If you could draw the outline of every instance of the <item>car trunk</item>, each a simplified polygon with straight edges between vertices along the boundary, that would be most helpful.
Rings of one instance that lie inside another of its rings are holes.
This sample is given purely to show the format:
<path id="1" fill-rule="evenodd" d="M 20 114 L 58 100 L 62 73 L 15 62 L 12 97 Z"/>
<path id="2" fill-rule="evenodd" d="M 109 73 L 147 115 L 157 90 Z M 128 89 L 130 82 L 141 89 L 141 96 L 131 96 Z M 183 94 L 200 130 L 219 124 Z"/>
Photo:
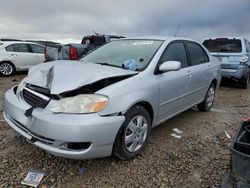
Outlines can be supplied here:
<path id="1" fill-rule="evenodd" d="M 221 61 L 221 68 L 224 69 L 232 69 L 237 70 L 239 67 L 242 55 L 238 53 L 211 53 L 211 55 L 215 57 L 220 63 Z"/>

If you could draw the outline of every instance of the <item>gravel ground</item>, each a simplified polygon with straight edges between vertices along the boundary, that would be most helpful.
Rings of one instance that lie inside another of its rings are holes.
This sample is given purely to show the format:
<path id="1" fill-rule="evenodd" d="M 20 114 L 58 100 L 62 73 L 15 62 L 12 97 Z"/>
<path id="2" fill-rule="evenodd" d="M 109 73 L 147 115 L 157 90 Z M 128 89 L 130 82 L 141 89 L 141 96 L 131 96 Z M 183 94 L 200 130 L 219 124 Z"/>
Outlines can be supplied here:
<path id="1" fill-rule="evenodd" d="M 187 188 L 204 187 L 220 187 L 223 179 L 229 171 L 229 161 L 230 155 L 229 146 L 232 140 L 227 138 L 224 132 L 226 130 L 232 137 L 239 127 L 240 121 L 249 115 L 249 107 L 250 99 L 249 90 L 244 90 L 231 87 L 221 87 L 217 92 L 216 102 L 213 108 L 210 112 L 198 112 L 194 109 L 185 112 L 157 127 L 152 131 L 151 140 L 142 155 L 135 159 L 130 161 L 122 161 L 115 158 L 107 158 L 92 160 L 71 160 L 55 157 L 29 144 L 3 121 L 2 113 L 0 115 L 0 187 L 23 187 L 19 184 L 24 178 L 30 169 L 43 169 L 45 172 L 45 177 L 41 183 L 41 187 L 145 187 L 183 187 Z M 0 78 L 0 110 L 2 111 L 2 102 L 3 92 L 19 82 L 26 75 L 22 74 L 8 78 Z M 180 140 L 170 136 L 174 127 L 184 131 L 183 136 Z M 84 167 L 87 172 L 80 176 L 79 169 Z"/>

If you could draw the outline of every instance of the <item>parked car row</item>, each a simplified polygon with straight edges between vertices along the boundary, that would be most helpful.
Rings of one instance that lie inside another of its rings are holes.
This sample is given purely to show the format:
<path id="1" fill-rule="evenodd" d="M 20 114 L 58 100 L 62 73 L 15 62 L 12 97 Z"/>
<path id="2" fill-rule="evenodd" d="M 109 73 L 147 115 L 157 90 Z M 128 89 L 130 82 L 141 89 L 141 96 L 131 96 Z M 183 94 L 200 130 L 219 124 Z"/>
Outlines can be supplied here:
<path id="1" fill-rule="evenodd" d="M 0 43 L 0 75 L 5 76 L 13 75 L 17 71 L 27 70 L 31 67 L 40 63 L 58 60 L 77 60 L 97 48 L 112 41 L 124 38 L 123 36 L 115 35 L 104 35 L 96 34 L 94 35 L 88 35 L 83 38 L 81 44 L 70 44 L 62 45 L 58 44 L 51 46 L 44 46 L 36 43 L 19 41 L 15 39 L 3 39 Z M 246 89 L 248 86 L 250 73 L 249 69 L 250 63 L 250 46 L 249 41 L 241 37 L 232 38 L 213 38 L 207 39 L 202 43 L 210 52 L 212 56 L 216 58 L 221 64 L 221 70 L 222 78 L 227 78 L 232 80 L 238 82 L 239 87 Z"/>
<path id="2" fill-rule="evenodd" d="M 19 86 L 15 86 L 6 92 L 4 96 L 4 118 L 9 125 L 31 143 L 40 148 L 57 156 L 78 159 L 89 159 L 114 155 L 122 159 L 132 159 L 141 153 L 148 141 L 152 128 L 197 104 L 199 111 L 209 111 L 214 102 L 216 90 L 220 83 L 220 64 L 210 54 L 204 46 L 193 40 L 181 38 L 149 38 L 143 37 L 141 38 L 127 38 L 114 41 L 100 47 L 85 56 L 77 62 L 67 61 L 56 61 L 37 65 L 29 69 L 28 76 L 22 80 Z"/>

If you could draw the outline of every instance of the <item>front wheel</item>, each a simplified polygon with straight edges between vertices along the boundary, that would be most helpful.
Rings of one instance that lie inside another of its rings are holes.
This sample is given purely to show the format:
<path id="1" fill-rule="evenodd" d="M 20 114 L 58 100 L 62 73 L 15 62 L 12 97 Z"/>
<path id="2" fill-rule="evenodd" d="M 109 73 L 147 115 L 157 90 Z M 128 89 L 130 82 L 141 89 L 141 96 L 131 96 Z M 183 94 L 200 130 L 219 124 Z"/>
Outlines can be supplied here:
<path id="1" fill-rule="evenodd" d="M 197 105 L 198 109 L 201 111 L 209 111 L 211 108 L 214 102 L 215 98 L 215 85 L 212 83 L 209 87 L 205 97 L 204 101 Z"/>
<path id="2" fill-rule="evenodd" d="M 137 105 L 130 108 L 125 115 L 125 121 L 121 127 L 116 137 L 115 142 L 113 148 L 113 154 L 120 158 L 120 159 L 127 160 L 135 158 L 135 157 L 141 153 L 145 146 L 148 140 L 150 134 L 151 126 L 151 120 L 149 115 L 146 109 L 139 105 Z"/>

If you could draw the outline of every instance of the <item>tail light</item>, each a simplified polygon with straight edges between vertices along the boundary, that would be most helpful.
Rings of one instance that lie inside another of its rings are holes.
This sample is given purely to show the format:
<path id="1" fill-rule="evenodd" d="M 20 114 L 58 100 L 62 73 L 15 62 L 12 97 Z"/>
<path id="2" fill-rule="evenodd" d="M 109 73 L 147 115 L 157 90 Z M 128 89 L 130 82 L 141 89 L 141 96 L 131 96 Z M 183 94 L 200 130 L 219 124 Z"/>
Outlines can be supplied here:
<path id="1" fill-rule="evenodd" d="M 241 64 L 245 64 L 248 60 L 248 56 L 246 55 L 242 55 L 241 59 L 240 57 L 240 62 Z"/>
<path id="2" fill-rule="evenodd" d="M 77 60 L 77 48 L 70 46 L 70 60 Z"/>
<path id="3" fill-rule="evenodd" d="M 45 47 L 44 49 L 44 53 L 45 63 L 47 60 L 47 47 Z"/>

